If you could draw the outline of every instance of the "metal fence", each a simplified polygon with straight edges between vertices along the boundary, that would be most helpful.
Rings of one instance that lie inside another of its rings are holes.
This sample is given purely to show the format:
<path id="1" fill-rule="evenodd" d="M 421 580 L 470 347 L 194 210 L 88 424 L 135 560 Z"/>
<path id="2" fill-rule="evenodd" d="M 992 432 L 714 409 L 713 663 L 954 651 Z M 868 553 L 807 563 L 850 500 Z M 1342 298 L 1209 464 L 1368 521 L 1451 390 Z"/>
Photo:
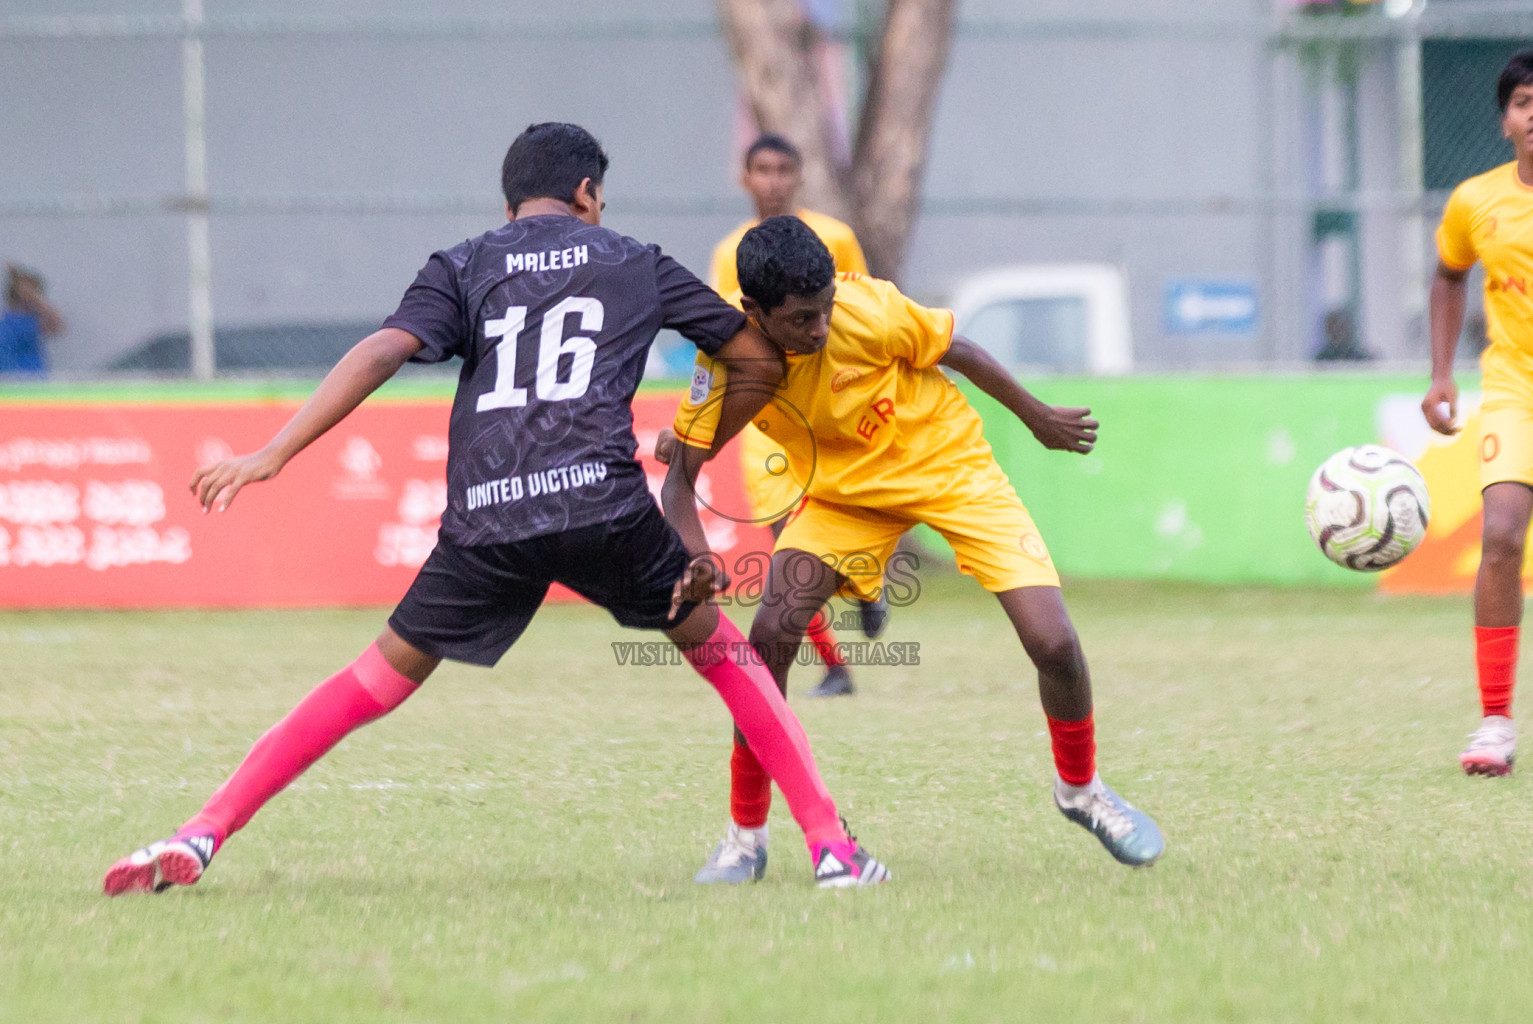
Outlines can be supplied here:
<path id="1" fill-rule="evenodd" d="M 354 115 L 387 134 L 389 105 L 405 87 L 355 85 L 383 57 L 419 76 L 414 92 L 441 91 L 444 119 L 461 116 L 463 83 L 511 53 L 518 68 L 494 70 L 531 97 L 523 107 L 560 113 L 568 96 L 535 81 L 576 67 L 600 86 L 574 106 L 617 108 L 605 137 L 625 132 L 630 164 L 664 169 L 611 198 L 625 229 L 666 239 L 694 263 L 746 208 L 730 182 L 740 128 L 725 47 L 709 7 L 700 2 L 660 17 L 641 5 L 563 16 L 530 6 L 503 14 L 254 14 L 183 0 L 181 14 L 0 16 L 0 81 L 31 113 L 0 116 L 16 158 L 1 157 L 0 255 L 41 265 L 77 327 L 61 364 L 77 373 L 313 372 L 376 322 L 431 243 L 482 231 L 498 210 L 487 167 L 507 134 L 497 121 L 488 142 L 463 145 L 477 170 L 442 182 L 429 151 L 462 144 L 468 134 L 444 127 L 387 153 L 415 170 L 362 178 L 352 165 L 315 171 L 240 136 L 251 120 L 307 147 L 309 163 L 324 165 L 326 139 L 342 140 Z M 1433 227 L 1451 185 L 1508 158 L 1491 98 L 1495 74 L 1509 53 L 1533 40 L 1533 3 L 1466 0 L 1266 7 L 1264 0 L 1208 12 L 1164 0 L 1128 17 L 1063 4 L 1057 17 L 1021 17 L 1003 3 L 964 6 L 939 120 L 917 248 L 905 283 L 920 296 L 940 300 L 966 272 L 1000 261 L 1063 259 L 1114 261 L 1129 273 L 1141 367 L 1288 362 L 1315 356 L 1409 358 L 1425 353 L 1422 317 Z M 1088 174 L 1101 142 L 1082 131 L 1121 83 L 1083 78 L 1064 110 L 1042 111 L 1050 83 L 1099 58 L 1105 74 L 1164 80 L 1163 151 L 1124 177 Z M 1165 293 L 1191 273 L 1250 279 L 1266 315 L 1251 337 L 1175 331 L 1160 313 Z M 1252 57 L 1249 89 L 1236 58 L 1212 72 L 1191 92 L 1177 93 L 1174 77 L 1227 51 Z M 1179 166 L 1176 136 L 1205 110 L 1224 121 L 1198 136 L 1197 161 Z M 872 21 L 862 4 L 830 33 L 858 49 Z M 133 175 L 81 171 L 116 146 Z M 130 74 L 93 77 L 93 69 L 115 61 Z M 656 70 L 658 84 L 633 76 L 637 66 Z M 661 125 L 684 146 L 651 138 Z M 412 110 L 412 133 L 430 116 Z M 1016 120 L 1031 132 L 995 130 Z"/>

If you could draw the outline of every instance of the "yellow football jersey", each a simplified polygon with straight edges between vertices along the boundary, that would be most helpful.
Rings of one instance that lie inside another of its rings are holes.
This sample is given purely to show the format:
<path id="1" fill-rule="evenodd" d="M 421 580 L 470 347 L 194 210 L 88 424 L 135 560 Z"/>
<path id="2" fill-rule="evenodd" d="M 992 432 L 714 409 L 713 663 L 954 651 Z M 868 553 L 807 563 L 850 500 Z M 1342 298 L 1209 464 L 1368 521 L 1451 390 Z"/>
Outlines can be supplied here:
<path id="1" fill-rule="evenodd" d="M 841 503 L 888 509 L 921 504 L 942 493 L 968 468 L 987 470 L 994 462 L 979 416 L 936 365 L 951 345 L 954 315 L 948 310 L 926 308 L 908 299 L 891 283 L 857 274 L 839 274 L 828 340 L 822 351 L 807 355 L 787 354 L 787 376 L 754 422 L 766 435 L 784 447 L 794 479 L 805 483 L 807 495 Z M 699 353 L 690 392 L 678 410 L 673 429 L 685 444 L 710 448 L 720 414 L 725 369 Z"/>
<path id="2" fill-rule="evenodd" d="M 1482 357 L 1485 390 L 1533 391 L 1533 187 L 1521 182 L 1514 161 L 1462 182 L 1451 195 L 1436 236 L 1439 255 L 1445 265 L 1461 271 L 1480 261 L 1485 267 L 1485 308 L 1490 345 Z"/>
<path id="3" fill-rule="evenodd" d="M 801 208 L 795 214 L 820 238 L 830 252 L 838 273 L 867 273 L 867 267 L 864 255 L 852 229 L 846 224 L 830 216 Z M 760 222 L 754 219 L 742 223 L 715 247 L 712 262 L 712 283 L 716 291 L 726 297 L 739 290 L 736 263 L 736 253 L 743 236 Z"/>
<path id="4" fill-rule="evenodd" d="M 742 468 L 753 514 L 763 521 L 777 518 L 790 512 L 804 493 L 803 484 L 792 477 L 781 448 L 751 425 L 741 433 Z M 867 273 L 864 255 L 851 228 L 837 219 L 802 208 L 795 212 L 827 246 L 838 273 Z M 760 222 L 753 219 L 740 225 L 715 248 L 711 275 L 715 289 L 727 298 L 739 291 L 736 267 L 736 251 L 745 233 Z"/>

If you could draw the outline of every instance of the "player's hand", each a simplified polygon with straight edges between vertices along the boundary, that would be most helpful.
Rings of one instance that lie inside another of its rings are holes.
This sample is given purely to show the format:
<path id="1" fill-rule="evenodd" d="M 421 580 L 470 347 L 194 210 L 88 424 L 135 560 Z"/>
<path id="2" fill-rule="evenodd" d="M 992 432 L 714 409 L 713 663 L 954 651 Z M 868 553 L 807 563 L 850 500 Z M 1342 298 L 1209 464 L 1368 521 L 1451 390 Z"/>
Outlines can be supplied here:
<path id="1" fill-rule="evenodd" d="M 220 461 L 198 469 L 191 480 L 190 491 L 206 512 L 212 511 L 217 504 L 219 511 L 227 510 L 237 494 L 246 484 L 271 479 L 280 471 L 283 463 L 274 456 L 261 452 L 246 455 Z"/>
<path id="2" fill-rule="evenodd" d="M 665 465 L 670 464 L 678 439 L 671 427 L 665 427 L 659 433 L 656 440 L 654 451 L 654 456 L 657 461 Z"/>
<path id="3" fill-rule="evenodd" d="M 692 557 L 682 575 L 673 588 L 670 616 L 673 620 L 681 606 L 686 603 L 703 604 L 728 587 L 729 579 L 721 557 L 712 552 L 704 552 Z"/>
<path id="4" fill-rule="evenodd" d="M 1086 454 L 1092 450 L 1096 441 L 1099 422 L 1090 417 L 1090 408 L 1043 406 L 1040 414 L 1026 423 L 1038 441 L 1047 449 Z"/>
<path id="5" fill-rule="evenodd" d="M 1457 434 L 1461 428 L 1456 424 L 1458 391 L 1453 379 L 1443 381 L 1434 381 L 1422 401 L 1421 406 L 1427 424 L 1436 432 L 1450 436 Z"/>

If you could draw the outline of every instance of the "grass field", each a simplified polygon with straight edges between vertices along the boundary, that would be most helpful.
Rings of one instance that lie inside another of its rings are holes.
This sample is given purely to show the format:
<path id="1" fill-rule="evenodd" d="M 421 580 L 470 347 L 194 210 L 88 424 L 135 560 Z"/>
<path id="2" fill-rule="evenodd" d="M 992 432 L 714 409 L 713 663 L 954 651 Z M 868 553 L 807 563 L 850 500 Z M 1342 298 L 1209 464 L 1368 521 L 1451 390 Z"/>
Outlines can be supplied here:
<path id="1" fill-rule="evenodd" d="M 1161 822 L 1169 852 L 1152 870 L 1123 869 L 1050 805 L 1048 748 L 1031 675 L 994 602 L 964 581 L 940 580 L 893 622 L 890 639 L 919 641 L 920 667 L 863 669 L 857 698 L 827 702 L 795 700 L 836 797 L 865 843 L 895 870 L 894 883 L 869 891 L 815 891 L 799 835 L 778 799 L 771 866 L 763 883 L 739 889 L 695 888 L 689 880 L 726 822 L 727 722 L 721 703 L 685 668 L 617 668 L 609 642 L 633 638 L 592 608 L 552 606 L 495 671 L 447 666 L 400 712 L 352 737 L 230 842 L 199 886 L 155 898 L 98 896 L 104 867 L 189 816 L 265 727 L 375 635 L 380 612 L 201 614 L 36 613 L 0 615 L 0 852 L 0 1021 L 1309 1021 L 1513 1021 L 1533 1016 L 1533 816 L 1524 782 L 1460 777 L 1454 759 L 1474 721 L 1467 601 L 1385 599 L 1354 593 L 1089 584 L 1068 591 L 1095 673 L 1104 777 Z M 799 695 L 818 673 L 798 668 L 791 689 Z"/>

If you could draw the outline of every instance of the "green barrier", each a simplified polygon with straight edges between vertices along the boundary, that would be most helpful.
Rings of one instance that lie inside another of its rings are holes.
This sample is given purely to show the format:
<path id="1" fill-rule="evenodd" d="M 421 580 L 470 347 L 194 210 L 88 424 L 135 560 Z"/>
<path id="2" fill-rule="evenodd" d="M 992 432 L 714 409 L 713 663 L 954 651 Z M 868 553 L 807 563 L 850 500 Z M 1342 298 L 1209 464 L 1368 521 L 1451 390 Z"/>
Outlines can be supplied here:
<path id="1" fill-rule="evenodd" d="M 966 393 L 982 414 L 995 453 L 1035 518 L 1062 574 L 1084 578 L 1159 579 L 1229 583 L 1313 584 L 1369 587 L 1377 577 L 1341 569 L 1322 556 L 1309 538 L 1302 516 L 1309 477 L 1325 458 L 1345 446 L 1381 441 L 1377 418 L 1385 396 L 1424 394 L 1427 375 L 1335 374 L 1251 376 L 1145 376 L 1121 378 L 1048 378 L 1028 387 L 1054 405 L 1089 406 L 1102 425 L 1097 450 L 1085 457 L 1045 451 L 1010 413 L 966 384 Z"/>
<path id="2" fill-rule="evenodd" d="M 966 393 L 984 417 L 989 442 L 1039 525 L 1062 573 L 1080 578 L 1159 579 L 1231 583 L 1322 584 L 1368 588 L 1377 578 L 1337 568 L 1320 554 L 1308 537 L 1301 512 L 1309 477 L 1322 460 L 1342 447 L 1381 440 L 1377 420 L 1381 400 L 1390 395 L 1420 395 L 1427 375 L 1334 372 L 1309 375 L 1054 377 L 1028 383 L 1043 400 L 1062 405 L 1088 405 L 1103 425 L 1098 449 L 1086 457 L 1043 451 L 1016 418 L 965 383 Z M 314 381 L 176 382 L 39 383 L 0 385 L 0 402 L 123 402 L 189 403 L 291 401 L 308 396 Z M 451 397 L 456 380 L 437 376 L 391 381 L 378 397 L 399 400 Z M 643 391 L 678 391 L 676 381 L 657 381 Z M 1466 378 L 1459 383 L 1466 391 L 1476 383 Z"/>

